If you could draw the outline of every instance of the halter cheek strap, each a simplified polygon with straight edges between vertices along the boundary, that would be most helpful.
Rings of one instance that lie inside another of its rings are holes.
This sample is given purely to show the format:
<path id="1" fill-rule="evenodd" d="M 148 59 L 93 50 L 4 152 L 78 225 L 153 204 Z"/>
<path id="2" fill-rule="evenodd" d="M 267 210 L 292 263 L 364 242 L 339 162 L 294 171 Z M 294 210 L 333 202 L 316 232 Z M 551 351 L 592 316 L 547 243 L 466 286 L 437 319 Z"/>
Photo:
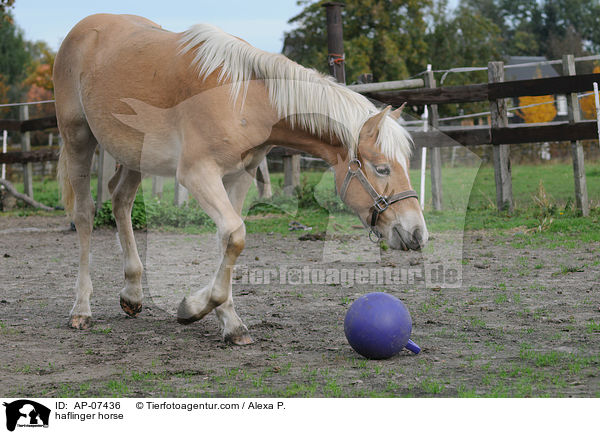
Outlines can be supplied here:
<path id="1" fill-rule="evenodd" d="M 349 163 L 348 170 L 340 191 L 340 197 L 344 202 L 349 185 L 353 178 L 357 178 L 363 187 L 373 200 L 372 212 L 370 222 L 370 228 L 369 237 L 372 241 L 377 242 L 381 239 L 382 235 L 376 228 L 377 221 L 380 215 L 391 205 L 402 200 L 413 197 L 418 199 L 417 193 L 413 190 L 408 190 L 388 196 L 384 196 L 378 193 L 373 187 L 362 170 L 361 162 L 357 159 L 352 159 Z M 374 234 L 376 239 L 371 238 Z"/>

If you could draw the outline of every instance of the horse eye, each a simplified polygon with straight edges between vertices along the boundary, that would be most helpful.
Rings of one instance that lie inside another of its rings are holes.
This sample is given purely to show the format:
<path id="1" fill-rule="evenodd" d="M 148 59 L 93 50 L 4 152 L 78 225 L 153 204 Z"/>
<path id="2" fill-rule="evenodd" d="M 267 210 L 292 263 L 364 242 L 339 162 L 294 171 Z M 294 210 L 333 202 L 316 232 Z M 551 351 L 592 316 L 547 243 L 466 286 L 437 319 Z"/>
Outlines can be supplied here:
<path id="1" fill-rule="evenodd" d="M 385 176 L 389 176 L 390 174 L 390 168 L 387 166 L 377 166 L 376 168 L 376 172 L 380 175 Z"/>

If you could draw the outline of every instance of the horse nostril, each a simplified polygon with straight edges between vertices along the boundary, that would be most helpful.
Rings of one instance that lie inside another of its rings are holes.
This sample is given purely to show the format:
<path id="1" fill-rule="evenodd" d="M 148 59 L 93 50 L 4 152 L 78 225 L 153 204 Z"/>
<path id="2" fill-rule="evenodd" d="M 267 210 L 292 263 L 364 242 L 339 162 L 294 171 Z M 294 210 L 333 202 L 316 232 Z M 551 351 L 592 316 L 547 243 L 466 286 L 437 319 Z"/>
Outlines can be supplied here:
<path id="1" fill-rule="evenodd" d="M 402 227 L 398 225 L 393 228 L 400 239 L 403 246 L 403 250 L 407 249 L 414 250 L 419 250 L 423 247 L 424 243 L 424 239 L 422 230 L 420 228 L 416 228 L 412 233 L 402 228 Z"/>
<path id="2" fill-rule="evenodd" d="M 417 246 L 417 248 L 420 248 L 422 246 L 423 242 L 423 236 L 421 231 L 420 228 L 417 228 L 413 233 L 413 244 Z"/>

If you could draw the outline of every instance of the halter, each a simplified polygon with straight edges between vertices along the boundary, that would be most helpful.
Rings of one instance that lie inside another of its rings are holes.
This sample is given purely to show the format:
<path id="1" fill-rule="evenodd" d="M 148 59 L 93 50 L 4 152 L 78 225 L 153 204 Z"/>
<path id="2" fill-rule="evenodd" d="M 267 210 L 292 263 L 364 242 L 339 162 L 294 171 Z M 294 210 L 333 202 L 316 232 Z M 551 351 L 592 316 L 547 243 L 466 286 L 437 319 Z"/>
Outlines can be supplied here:
<path id="1" fill-rule="evenodd" d="M 369 230 L 369 239 L 374 242 L 378 242 L 382 238 L 382 234 L 377 230 L 376 226 L 379 215 L 383 213 L 392 204 L 411 197 L 418 198 L 417 193 L 413 190 L 407 190 L 400 193 L 387 196 L 383 196 L 377 192 L 367 178 L 361 168 L 361 162 L 356 158 L 349 161 L 348 171 L 341 187 L 340 196 L 344 202 L 347 190 L 352 179 L 356 177 L 364 188 L 374 201 Z M 374 234 L 376 239 L 371 238 Z"/>

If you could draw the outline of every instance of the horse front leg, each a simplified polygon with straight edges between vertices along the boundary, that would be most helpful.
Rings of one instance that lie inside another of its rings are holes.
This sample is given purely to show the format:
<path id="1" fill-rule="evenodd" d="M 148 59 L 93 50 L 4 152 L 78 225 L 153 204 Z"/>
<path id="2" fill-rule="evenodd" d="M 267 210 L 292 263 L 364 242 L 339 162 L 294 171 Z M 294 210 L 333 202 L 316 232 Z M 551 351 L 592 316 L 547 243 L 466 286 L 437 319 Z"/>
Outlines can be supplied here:
<path id="1" fill-rule="evenodd" d="M 240 345 L 252 343 L 252 340 L 248 332 L 247 328 L 239 317 L 234 306 L 231 280 L 228 281 L 228 299 L 222 304 L 215 309 L 216 314 L 222 329 L 225 341 Z M 231 178 L 225 180 L 224 183 L 229 199 L 240 218 L 245 198 L 255 176 L 255 170 L 251 173 L 243 172 Z M 235 264 L 235 259 L 234 262 L 231 267 Z"/>
<path id="2" fill-rule="evenodd" d="M 236 314 L 233 305 L 231 291 L 232 273 L 235 262 L 245 246 L 245 224 L 231 202 L 222 180 L 216 168 L 206 167 L 178 171 L 178 181 L 192 193 L 202 207 L 217 225 L 217 240 L 222 257 L 220 264 L 211 284 L 200 290 L 185 297 L 180 304 L 177 313 L 178 323 L 189 324 L 202 318 L 216 308 L 221 308 L 216 312 L 223 327 L 223 334 L 226 341 L 241 345 L 253 343 L 246 327 Z"/>

